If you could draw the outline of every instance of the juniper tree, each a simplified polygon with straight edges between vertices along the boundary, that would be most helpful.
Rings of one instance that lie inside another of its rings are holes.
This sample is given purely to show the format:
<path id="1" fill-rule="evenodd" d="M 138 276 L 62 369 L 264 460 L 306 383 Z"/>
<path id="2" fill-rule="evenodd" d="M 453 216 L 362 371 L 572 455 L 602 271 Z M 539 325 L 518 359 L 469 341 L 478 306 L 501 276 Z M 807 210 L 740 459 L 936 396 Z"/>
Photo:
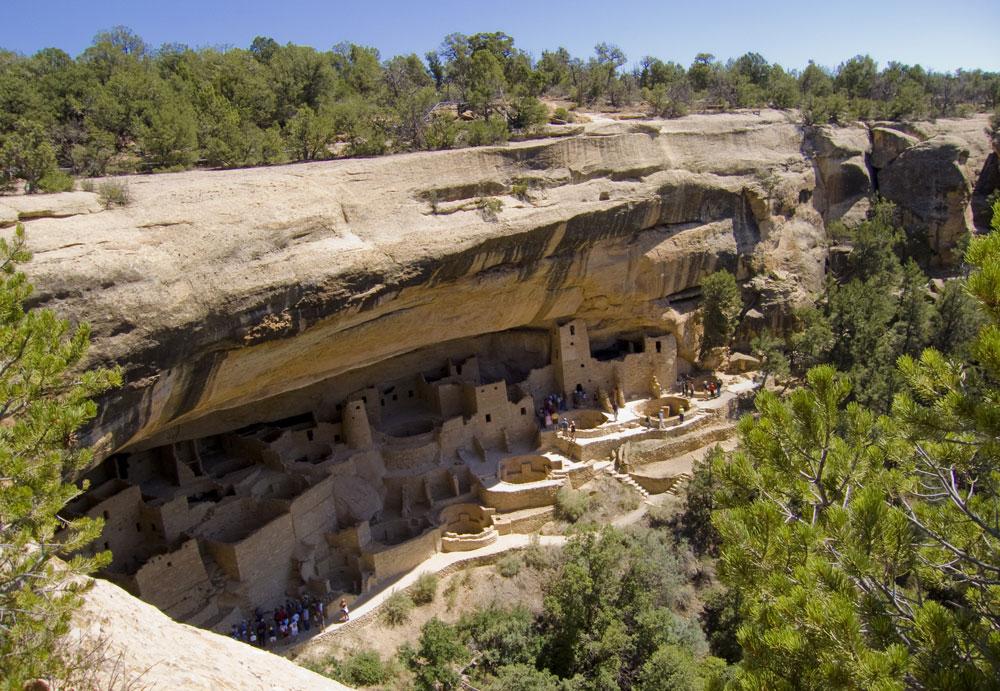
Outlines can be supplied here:
<path id="1" fill-rule="evenodd" d="M 943 354 L 963 357 L 967 356 L 967 346 L 974 338 L 982 323 L 982 316 L 974 299 L 968 293 L 963 279 L 953 279 L 946 283 L 937 298 L 931 320 L 931 345 Z"/>
<path id="2" fill-rule="evenodd" d="M 39 181 L 47 174 L 55 170 L 56 160 L 54 151 L 41 124 L 29 121 L 20 121 L 13 132 L 0 142 L 0 190 L 14 179 L 19 178 L 25 180 L 25 192 L 30 193 L 39 191 Z"/>
<path id="3" fill-rule="evenodd" d="M 54 644 L 67 631 L 69 619 L 86 584 L 74 576 L 90 572 L 107 561 L 107 552 L 91 558 L 76 553 L 100 533 L 100 521 L 85 518 L 66 520 L 60 514 L 65 505 L 85 489 L 72 483 L 72 478 L 92 461 L 92 452 L 78 443 L 77 430 L 97 413 L 93 396 L 121 382 L 118 371 L 99 369 L 81 372 L 77 368 L 89 344 L 89 330 L 85 324 L 74 328 L 47 309 L 25 310 L 24 304 L 33 289 L 17 266 L 28 260 L 23 229 L 19 225 L 10 241 L 0 238 L 0 688 L 20 689 L 24 680 L 58 674 L 62 662 Z"/>

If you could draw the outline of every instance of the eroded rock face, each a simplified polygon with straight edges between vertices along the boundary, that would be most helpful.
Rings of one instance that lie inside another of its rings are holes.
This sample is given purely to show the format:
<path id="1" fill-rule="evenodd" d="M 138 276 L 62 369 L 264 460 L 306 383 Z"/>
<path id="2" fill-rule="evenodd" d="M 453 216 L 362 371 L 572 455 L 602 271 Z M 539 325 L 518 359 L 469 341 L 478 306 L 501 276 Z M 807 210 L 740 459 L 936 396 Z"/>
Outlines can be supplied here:
<path id="1" fill-rule="evenodd" d="M 925 233 L 931 250 L 942 264 L 951 264 L 956 258 L 954 254 L 961 237 L 972 229 L 972 216 L 970 204 L 972 189 L 962 168 L 969 158 L 969 150 L 960 139 L 938 138 L 912 146 L 901 153 L 879 175 L 880 191 L 889 199 L 895 202 L 902 211 L 905 225 Z"/>
<path id="2" fill-rule="evenodd" d="M 988 217 L 984 214 L 986 198 L 998 184 L 996 159 L 991 150 L 987 118 L 943 119 L 936 122 L 905 125 L 888 123 L 872 128 L 873 149 L 871 158 L 877 192 L 894 202 L 900 210 L 904 226 L 909 234 L 918 238 L 925 238 L 931 252 L 930 263 L 936 266 L 949 266 L 958 260 L 956 249 L 965 233 L 988 230 Z"/>
<path id="3" fill-rule="evenodd" d="M 814 129 L 808 141 L 814 148 L 813 158 L 817 171 L 818 180 L 815 204 L 826 222 L 837 221 L 852 223 L 863 220 L 869 207 L 869 199 L 872 188 L 872 179 L 867 160 L 873 149 L 868 129 L 859 123 L 848 127 L 821 126 Z"/>
<path id="4" fill-rule="evenodd" d="M 919 143 L 920 138 L 895 129 L 889 126 L 876 126 L 871 129 L 872 145 L 872 152 L 871 165 L 877 169 L 883 169 L 898 157 L 905 150 Z"/>
<path id="5" fill-rule="evenodd" d="M 637 123 L 591 123 L 580 136 L 497 147 L 221 172 L 199 172 L 131 178 L 132 205 L 102 212 L 75 194 L 85 211 L 65 218 L 35 218 L 26 224 L 35 258 L 28 270 L 38 289 L 36 301 L 94 327 L 93 360 L 125 366 L 127 385 L 106 399 L 91 436 L 105 455 L 299 413 L 295 392 L 405 354 L 494 332 L 523 328 L 545 329 L 575 316 L 589 324 L 595 342 L 625 332 L 674 333 L 682 356 L 695 350 L 686 316 L 703 274 L 724 266 L 746 279 L 752 274 L 778 276 L 790 302 L 802 301 L 821 284 L 826 256 L 825 221 L 861 218 L 874 187 L 896 200 L 913 223 L 927 224 L 944 257 L 955 233 L 971 224 L 967 202 L 990 149 L 980 120 L 940 121 L 911 136 L 925 140 L 889 157 L 885 136 L 874 152 L 867 127 L 806 129 L 789 113 L 764 111 L 760 114 L 706 115 Z M 494 218 L 477 207 L 481 195 L 492 195 L 504 204 Z M 509 196 L 514 182 L 529 182 L 530 201 Z M 889 160 L 882 171 L 869 167 L 869 159 Z"/>

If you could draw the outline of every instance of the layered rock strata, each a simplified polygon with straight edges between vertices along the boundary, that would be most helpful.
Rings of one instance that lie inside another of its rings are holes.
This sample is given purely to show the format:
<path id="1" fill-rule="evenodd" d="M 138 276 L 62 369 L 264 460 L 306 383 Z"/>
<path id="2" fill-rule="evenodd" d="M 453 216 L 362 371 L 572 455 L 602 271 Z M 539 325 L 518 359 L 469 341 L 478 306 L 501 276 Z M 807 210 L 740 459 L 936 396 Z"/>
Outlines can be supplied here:
<path id="1" fill-rule="evenodd" d="M 587 320 L 596 338 L 643 328 L 676 331 L 682 354 L 691 357 L 691 339 L 682 334 L 683 300 L 695 294 L 702 274 L 719 266 L 765 277 L 786 300 L 798 300 L 822 281 L 826 248 L 825 223 L 859 218 L 874 190 L 896 201 L 916 231 L 923 230 L 945 260 L 959 232 L 971 227 L 973 197 L 987 194 L 980 181 L 997 177 L 983 118 L 899 127 L 804 128 L 789 112 L 763 113 L 695 116 L 669 121 L 590 123 L 583 135 L 497 147 L 221 172 L 194 172 L 131 178 L 132 205 L 102 212 L 88 193 L 0 200 L 4 218 L 25 217 L 35 258 L 29 270 L 38 288 L 36 302 L 94 326 L 94 361 L 125 364 L 127 386 L 108 398 L 92 437 L 105 453 L 253 422 L 260 414 L 259 402 L 400 355 L 445 342 L 520 327 L 542 327 L 575 316 Z M 494 216 L 481 200 L 488 196 L 503 203 Z M 518 182 L 529 187 L 527 199 L 510 196 Z"/>

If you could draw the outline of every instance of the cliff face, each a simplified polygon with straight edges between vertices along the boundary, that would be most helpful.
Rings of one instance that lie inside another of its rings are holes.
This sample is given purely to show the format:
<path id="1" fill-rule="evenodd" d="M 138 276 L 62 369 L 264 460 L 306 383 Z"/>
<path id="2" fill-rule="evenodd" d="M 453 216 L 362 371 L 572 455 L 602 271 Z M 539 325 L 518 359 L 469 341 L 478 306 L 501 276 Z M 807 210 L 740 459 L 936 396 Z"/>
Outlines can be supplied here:
<path id="1" fill-rule="evenodd" d="M 675 333 L 681 357 L 692 357 L 696 343 L 685 317 L 703 274 L 721 266 L 761 278 L 769 293 L 795 303 L 821 285 L 826 257 L 826 223 L 862 218 L 873 190 L 897 202 L 911 231 L 925 232 L 940 261 L 947 263 L 958 235 L 973 225 L 973 209 L 995 187 L 997 162 L 985 135 L 985 117 L 912 126 L 805 128 L 789 113 L 766 111 L 657 121 L 590 123 L 581 135 L 496 147 L 220 172 L 192 172 L 129 179 L 134 203 L 121 209 L 102 211 L 91 193 L 0 199 L 0 226 L 25 218 L 34 259 L 27 269 L 37 288 L 36 302 L 94 327 L 93 361 L 125 366 L 127 385 L 109 396 L 91 436 L 104 455 L 121 448 L 135 449 L 298 413 L 307 407 L 300 394 L 330 378 L 454 341 L 505 330 L 543 328 L 573 316 L 588 322 L 594 341 L 631 331 Z M 502 201 L 499 211 L 480 207 L 485 196 Z M 513 196 L 526 183 L 528 198 Z"/>

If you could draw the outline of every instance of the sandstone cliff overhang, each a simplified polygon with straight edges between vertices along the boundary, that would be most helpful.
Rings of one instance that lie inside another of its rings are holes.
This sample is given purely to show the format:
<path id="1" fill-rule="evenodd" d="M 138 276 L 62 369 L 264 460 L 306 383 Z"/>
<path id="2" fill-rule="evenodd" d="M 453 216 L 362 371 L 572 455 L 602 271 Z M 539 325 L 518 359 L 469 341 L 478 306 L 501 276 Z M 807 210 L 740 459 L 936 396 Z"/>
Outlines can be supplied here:
<path id="1" fill-rule="evenodd" d="M 873 137 L 871 127 L 805 128 L 793 112 L 765 112 L 691 116 L 673 121 L 593 122 L 578 136 L 492 147 L 231 171 L 204 171 L 129 178 L 134 203 L 124 209 L 102 210 L 87 192 L 39 198 L 0 198 L 0 220 L 26 219 L 34 260 L 27 269 L 38 290 L 34 302 L 94 326 L 93 362 L 124 365 L 127 385 L 107 397 L 91 434 L 100 454 L 246 423 L 269 413 L 259 403 L 359 368 L 439 343 L 513 328 L 544 327 L 571 317 L 586 319 L 595 335 L 639 329 L 673 330 L 677 303 L 695 296 L 702 274 L 724 265 L 744 278 L 767 271 L 795 278 L 794 302 L 821 284 L 826 256 L 826 222 L 860 217 L 882 174 L 871 161 L 886 165 L 887 189 L 916 223 L 932 223 L 943 244 L 971 223 L 969 204 L 983 175 L 997 165 L 984 133 L 985 117 L 924 125 L 902 137 Z M 917 176 L 906 182 L 910 160 L 920 172 L 942 159 L 947 169 L 932 190 Z M 512 196 L 518 183 L 529 185 L 529 199 Z M 495 214 L 481 198 L 497 198 L 503 205 Z M 944 220 L 925 211 L 947 206 Z"/>

